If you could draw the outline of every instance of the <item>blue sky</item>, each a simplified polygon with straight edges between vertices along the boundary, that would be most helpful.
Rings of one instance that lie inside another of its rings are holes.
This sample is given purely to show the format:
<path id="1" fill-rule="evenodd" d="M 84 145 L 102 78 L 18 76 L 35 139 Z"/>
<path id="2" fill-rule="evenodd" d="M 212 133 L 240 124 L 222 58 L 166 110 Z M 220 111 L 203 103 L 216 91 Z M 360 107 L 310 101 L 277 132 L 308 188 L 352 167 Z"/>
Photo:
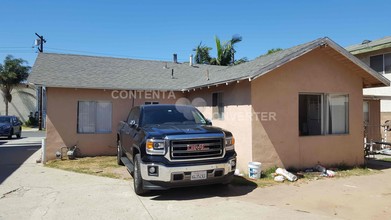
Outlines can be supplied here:
<path id="1" fill-rule="evenodd" d="M 236 33 L 244 38 L 237 46 L 236 58 L 245 57 L 253 59 L 273 48 L 287 48 L 325 36 L 329 37 L 342 46 L 359 43 L 366 39 L 376 39 L 391 35 L 391 1 L 383 0 L 362 1 L 358 0 L 334 0 L 321 2 L 312 0 L 290 1 L 252 1 L 248 0 L 236 1 L 227 0 L 191 1 L 176 0 L 172 1 L 150 0 L 137 1 L 129 0 L 62 1 L 44 0 L 0 0 L 0 62 L 8 54 L 25 59 L 32 66 L 37 55 L 36 49 L 32 48 L 35 38 L 35 32 L 45 37 L 47 42 L 44 46 L 45 52 L 68 53 L 171 61 L 173 53 L 177 53 L 179 62 L 188 61 L 192 51 L 200 42 L 214 48 L 214 35 L 218 36 L 224 41 L 229 39 Z M 210 53 L 215 56 L 215 50 Z"/>

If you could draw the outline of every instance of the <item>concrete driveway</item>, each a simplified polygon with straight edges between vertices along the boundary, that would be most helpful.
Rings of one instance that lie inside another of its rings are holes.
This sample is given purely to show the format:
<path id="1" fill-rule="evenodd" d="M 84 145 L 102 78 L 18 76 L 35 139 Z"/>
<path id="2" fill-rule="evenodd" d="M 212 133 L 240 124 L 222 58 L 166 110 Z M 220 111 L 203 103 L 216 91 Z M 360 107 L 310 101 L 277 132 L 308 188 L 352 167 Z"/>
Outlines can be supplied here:
<path id="1" fill-rule="evenodd" d="M 0 186 L 0 219 L 176 219 L 272 219 L 370 219 L 391 216 L 391 174 L 390 169 L 385 169 L 383 173 L 370 176 L 354 177 L 342 179 L 334 179 L 318 181 L 297 185 L 291 184 L 259 189 L 252 187 L 222 187 L 214 186 L 187 188 L 156 192 L 140 197 L 135 195 L 130 181 L 119 180 L 69 172 L 44 167 L 40 164 L 36 164 L 35 160 L 41 155 L 37 147 L 29 146 L 15 146 L 18 150 L 0 145 L 0 174 L 9 169 L 13 171 L 4 176 Z M 13 162 L 13 152 L 24 153 L 24 158 Z M 369 202 L 376 203 L 370 206 Z M 5 159 L 2 155 L 7 155 Z"/>

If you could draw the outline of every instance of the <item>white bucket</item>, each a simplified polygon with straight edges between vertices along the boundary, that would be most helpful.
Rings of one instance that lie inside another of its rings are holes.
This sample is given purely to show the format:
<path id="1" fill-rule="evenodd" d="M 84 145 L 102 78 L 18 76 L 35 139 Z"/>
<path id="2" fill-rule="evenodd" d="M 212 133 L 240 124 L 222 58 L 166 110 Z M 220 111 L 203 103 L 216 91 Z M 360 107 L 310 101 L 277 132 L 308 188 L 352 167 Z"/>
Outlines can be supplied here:
<path id="1" fill-rule="evenodd" d="M 259 179 L 261 176 L 261 163 L 259 162 L 249 162 L 248 165 L 249 170 L 248 175 L 249 173 L 249 178 L 254 179 Z"/>

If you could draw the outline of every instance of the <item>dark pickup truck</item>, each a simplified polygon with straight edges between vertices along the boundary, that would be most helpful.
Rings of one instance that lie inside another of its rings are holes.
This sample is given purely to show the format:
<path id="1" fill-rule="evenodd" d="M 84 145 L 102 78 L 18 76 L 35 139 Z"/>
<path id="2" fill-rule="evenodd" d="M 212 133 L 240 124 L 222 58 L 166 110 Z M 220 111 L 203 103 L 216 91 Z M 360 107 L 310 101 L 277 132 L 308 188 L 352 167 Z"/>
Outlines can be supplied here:
<path id="1" fill-rule="evenodd" d="M 118 147 L 117 162 L 121 165 L 125 165 L 133 177 L 135 194 L 141 195 L 149 190 L 157 190 L 178 187 L 211 184 L 229 184 L 233 177 L 236 166 L 236 153 L 234 149 L 234 138 L 231 132 L 215 127 L 193 106 L 175 105 L 145 105 L 132 108 L 126 121 L 121 121 L 118 128 L 117 139 Z"/>

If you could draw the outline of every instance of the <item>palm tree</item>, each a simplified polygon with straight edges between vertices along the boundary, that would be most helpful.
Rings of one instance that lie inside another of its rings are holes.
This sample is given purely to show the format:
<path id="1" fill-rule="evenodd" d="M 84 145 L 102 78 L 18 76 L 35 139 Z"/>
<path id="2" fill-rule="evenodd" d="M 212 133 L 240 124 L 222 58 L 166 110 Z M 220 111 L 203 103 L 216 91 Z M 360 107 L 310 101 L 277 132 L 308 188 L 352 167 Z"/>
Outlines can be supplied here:
<path id="1" fill-rule="evenodd" d="M 235 63 L 234 55 L 236 52 L 235 48 L 234 50 L 234 45 L 242 41 L 242 37 L 238 35 L 234 35 L 230 40 L 222 44 L 220 40 L 217 36 L 215 36 L 216 48 L 217 50 L 216 65 L 227 66 Z"/>
<path id="2" fill-rule="evenodd" d="M 228 42 L 221 43 L 220 39 L 216 36 L 215 37 L 216 46 L 217 52 L 217 57 L 215 58 L 210 57 L 209 52 L 212 48 L 206 46 L 201 43 L 192 51 L 196 51 L 195 60 L 196 64 L 197 63 L 226 66 L 231 65 L 236 65 L 248 61 L 247 58 L 242 58 L 238 60 L 235 60 L 234 54 L 235 56 L 236 51 L 234 47 L 236 43 L 238 43 L 242 41 L 242 37 L 238 35 L 234 35 L 231 40 L 227 41 Z"/>
<path id="3" fill-rule="evenodd" d="M 16 86 L 27 79 L 30 68 L 29 66 L 25 66 L 22 64 L 26 63 L 26 61 L 22 59 L 14 59 L 13 56 L 9 55 L 4 59 L 4 63 L 0 65 L 0 89 L 2 92 L 3 99 L 5 104 L 5 114 L 8 115 L 8 103 L 12 102 L 12 97 L 11 93 L 14 87 Z"/>
<path id="4" fill-rule="evenodd" d="M 209 64 L 211 60 L 211 58 L 209 54 L 209 51 L 213 49 L 204 45 L 203 46 L 201 41 L 200 44 L 194 49 L 192 50 L 196 52 L 195 57 L 195 63 L 202 64 Z"/>

